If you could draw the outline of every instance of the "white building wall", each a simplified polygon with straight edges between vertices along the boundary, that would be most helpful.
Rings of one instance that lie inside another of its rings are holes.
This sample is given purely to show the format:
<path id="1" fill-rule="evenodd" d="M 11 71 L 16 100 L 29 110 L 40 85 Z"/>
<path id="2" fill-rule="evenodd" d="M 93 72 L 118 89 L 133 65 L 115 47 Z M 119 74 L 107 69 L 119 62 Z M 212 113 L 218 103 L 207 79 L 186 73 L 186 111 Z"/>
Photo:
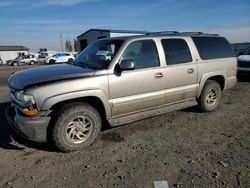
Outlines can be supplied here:
<path id="1" fill-rule="evenodd" d="M 0 51 L 0 56 L 3 62 L 3 64 L 6 64 L 6 60 L 11 60 L 17 57 L 18 55 L 18 53 L 25 53 L 23 54 L 28 55 L 28 51 Z"/>
<path id="2" fill-rule="evenodd" d="M 29 50 L 29 54 L 32 55 L 34 55 L 37 59 L 39 55 L 39 53 L 37 52 L 30 52 Z"/>

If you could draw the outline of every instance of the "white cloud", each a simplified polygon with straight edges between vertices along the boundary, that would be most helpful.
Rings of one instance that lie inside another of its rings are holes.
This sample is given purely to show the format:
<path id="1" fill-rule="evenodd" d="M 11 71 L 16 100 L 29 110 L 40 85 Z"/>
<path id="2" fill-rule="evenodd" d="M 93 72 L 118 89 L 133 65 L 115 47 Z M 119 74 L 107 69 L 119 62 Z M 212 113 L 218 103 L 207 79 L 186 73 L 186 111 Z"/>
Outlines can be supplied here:
<path id="1" fill-rule="evenodd" d="M 242 42 L 250 42 L 250 27 L 239 27 L 241 28 L 237 28 L 223 29 L 213 30 L 214 33 L 217 33 L 221 35 L 226 37 L 229 41 L 229 42 L 233 43 Z"/>
<path id="2" fill-rule="evenodd" d="M 5 0 L 1 0 L 0 4 L 0 8 L 22 8 L 20 9 L 28 8 L 41 7 L 50 5 L 55 6 L 71 6 L 76 5 L 80 3 L 89 2 L 98 2 L 101 0 L 35 0 L 37 1 L 31 0 L 26 0 L 22 1 L 10 0 L 9 1 Z"/>
<path id="3" fill-rule="evenodd" d="M 37 7 L 42 6 L 51 5 L 66 6 L 71 6 L 84 2 L 98 2 L 98 0 L 42 0 L 38 2 L 33 4 L 33 6 L 39 6 Z"/>

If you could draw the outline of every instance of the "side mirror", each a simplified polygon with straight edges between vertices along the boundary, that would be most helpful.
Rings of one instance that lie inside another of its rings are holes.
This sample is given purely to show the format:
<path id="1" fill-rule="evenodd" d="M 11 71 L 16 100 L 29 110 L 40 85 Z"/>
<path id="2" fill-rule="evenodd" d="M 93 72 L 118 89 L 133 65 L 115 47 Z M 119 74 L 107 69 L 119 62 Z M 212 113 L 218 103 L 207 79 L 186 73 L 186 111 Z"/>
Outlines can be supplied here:
<path id="1" fill-rule="evenodd" d="M 120 71 L 132 70 L 136 68 L 135 67 L 133 60 L 129 59 L 125 59 L 121 61 L 119 69 L 120 69 Z"/>

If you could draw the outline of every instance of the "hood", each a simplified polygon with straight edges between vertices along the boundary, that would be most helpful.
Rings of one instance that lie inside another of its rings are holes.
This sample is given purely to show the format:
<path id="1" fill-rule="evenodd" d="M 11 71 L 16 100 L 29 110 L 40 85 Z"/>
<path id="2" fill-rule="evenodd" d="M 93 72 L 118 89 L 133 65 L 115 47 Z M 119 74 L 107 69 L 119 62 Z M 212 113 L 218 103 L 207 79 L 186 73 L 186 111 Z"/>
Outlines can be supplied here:
<path id="1" fill-rule="evenodd" d="M 237 57 L 238 61 L 246 61 L 250 62 L 250 55 L 241 55 Z"/>
<path id="2" fill-rule="evenodd" d="M 27 87 L 33 85 L 37 84 L 41 84 L 49 82 L 62 80 L 69 79 L 84 77 L 89 77 L 94 75 L 95 71 L 96 70 L 90 69 L 86 69 L 82 67 L 66 64 L 60 64 L 58 65 L 49 65 L 42 67 L 25 70 L 14 73 L 9 79 L 9 87 L 15 90 L 22 90 Z"/>

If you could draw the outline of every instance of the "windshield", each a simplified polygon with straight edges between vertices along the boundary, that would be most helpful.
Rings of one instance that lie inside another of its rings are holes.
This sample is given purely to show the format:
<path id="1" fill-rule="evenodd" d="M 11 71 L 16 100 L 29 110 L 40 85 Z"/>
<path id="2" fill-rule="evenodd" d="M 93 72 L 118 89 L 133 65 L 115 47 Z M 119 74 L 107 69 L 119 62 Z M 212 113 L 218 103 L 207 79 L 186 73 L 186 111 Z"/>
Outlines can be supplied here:
<path id="1" fill-rule="evenodd" d="M 21 56 L 19 56 L 14 59 L 16 60 L 20 60 L 24 57 Z"/>
<path id="2" fill-rule="evenodd" d="M 61 56 L 63 56 L 59 53 L 56 53 L 51 56 L 57 58 Z"/>
<path id="3" fill-rule="evenodd" d="M 83 66 L 87 68 L 94 69 L 107 69 L 107 68 L 123 42 L 122 40 L 100 40 L 94 42 L 84 50 L 80 53 L 74 61 L 73 64 L 79 66 Z"/>

